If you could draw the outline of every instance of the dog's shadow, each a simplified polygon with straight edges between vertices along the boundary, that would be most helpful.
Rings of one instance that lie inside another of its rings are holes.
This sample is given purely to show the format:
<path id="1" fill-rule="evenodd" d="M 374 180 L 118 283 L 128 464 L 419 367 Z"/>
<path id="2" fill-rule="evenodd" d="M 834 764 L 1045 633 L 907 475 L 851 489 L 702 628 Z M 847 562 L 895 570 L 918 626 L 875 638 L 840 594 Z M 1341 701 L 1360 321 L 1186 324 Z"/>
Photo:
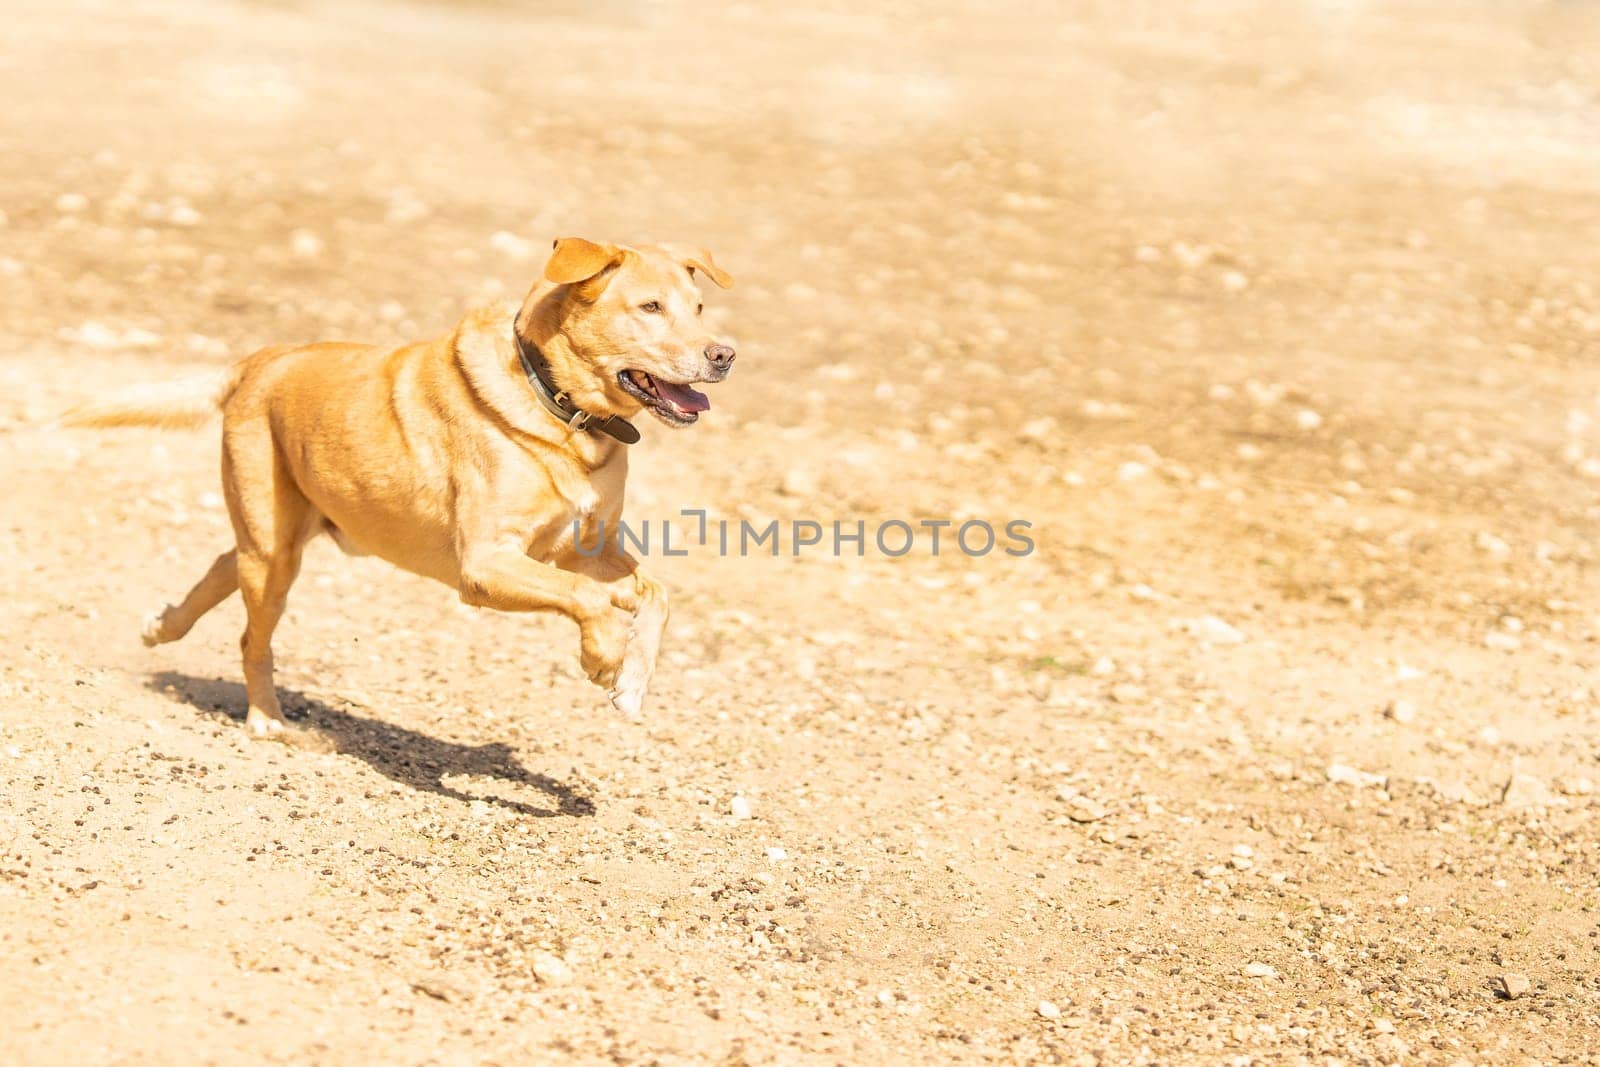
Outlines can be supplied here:
<path id="1" fill-rule="evenodd" d="M 392 724 L 348 713 L 302 693 L 279 686 L 278 690 L 287 718 L 303 720 L 297 726 L 330 743 L 337 752 L 354 756 L 389 778 L 408 787 L 468 803 L 482 800 L 531 817 L 592 816 L 596 810 L 592 799 L 569 784 L 523 767 L 510 747 L 503 743 L 464 746 Z M 172 694 L 208 715 L 221 713 L 242 723 L 246 711 L 245 686 L 236 682 L 200 678 L 171 670 L 153 674 L 147 684 L 156 691 Z M 446 779 L 459 776 L 480 778 L 538 791 L 551 799 L 554 809 L 486 792 L 476 795 L 446 784 Z"/>

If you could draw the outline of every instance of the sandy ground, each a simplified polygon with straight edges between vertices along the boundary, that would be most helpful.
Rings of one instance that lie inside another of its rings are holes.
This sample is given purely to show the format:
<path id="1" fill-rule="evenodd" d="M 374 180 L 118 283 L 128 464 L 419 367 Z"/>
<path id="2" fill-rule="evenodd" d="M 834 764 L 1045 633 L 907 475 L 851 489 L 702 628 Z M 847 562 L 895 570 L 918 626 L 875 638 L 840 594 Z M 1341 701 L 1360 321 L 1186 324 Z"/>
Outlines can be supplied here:
<path id="1" fill-rule="evenodd" d="M 1599 602 L 1600 359 L 1600 12 L 1588 4 L 862 5 L 354 4 L 7 4 L 0 57 L 0 452 L 6 495 L 0 590 L 0 1058 L 9 1063 L 1600 1063 Z M 692 506 L 735 521 L 1031 520 L 1035 554 L 721 558 L 709 545 L 651 563 L 676 592 L 669 646 L 645 722 L 622 722 L 578 673 L 569 622 L 473 612 L 442 587 L 315 545 L 276 643 L 284 703 L 318 745 L 297 749 L 243 739 L 235 599 L 178 645 L 143 650 L 137 626 L 231 542 L 216 483 L 216 434 L 46 432 L 39 425 L 67 404 L 122 384 L 207 370 L 270 341 L 435 335 L 472 305 L 520 295 L 563 234 L 704 242 L 740 281 L 707 302 L 741 347 L 737 370 L 692 432 L 647 425 L 630 484 L 630 518 L 662 520 Z"/>

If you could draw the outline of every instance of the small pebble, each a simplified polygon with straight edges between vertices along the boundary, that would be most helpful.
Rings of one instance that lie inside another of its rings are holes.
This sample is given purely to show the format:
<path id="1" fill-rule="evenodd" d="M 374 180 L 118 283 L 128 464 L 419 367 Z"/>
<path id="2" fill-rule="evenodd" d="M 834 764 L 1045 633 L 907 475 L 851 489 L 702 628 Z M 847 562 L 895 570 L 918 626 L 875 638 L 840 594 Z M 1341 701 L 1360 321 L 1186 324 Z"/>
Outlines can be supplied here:
<path id="1" fill-rule="evenodd" d="M 307 259 L 315 258 L 321 255 L 325 248 L 323 240 L 310 230 L 300 229 L 293 233 L 290 244 L 292 253 L 298 258 Z"/>
<path id="2" fill-rule="evenodd" d="M 444 1002 L 460 1001 L 464 999 L 460 990 L 444 980 L 435 978 L 430 978 L 412 982 L 412 987 L 415 991 Z"/>
<path id="3" fill-rule="evenodd" d="M 572 977 L 571 968 L 560 958 L 550 953 L 538 953 L 534 958 L 532 967 L 534 975 L 545 985 L 559 985 L 567 983 Z"/>
<path id="4" fill-rule="evenodd" d="M 501 230 L 495 233 L 490 237 L 488 243 L 492 249 L 510 258 L 520 260 L 530 258 L 535 250 L 533 243 L 508 231 Z"/>
<path id="5" fill-rule="evenodd" d="M 1187 627 L 1191 635 L 1205 643 L 1215 645 L 1230 645 L 1242 643 L 1245 639 L 1245 635 L 1235 627 L 1215 615 L 1208 615 L 1190 621 Z"/>
<path id="6" fill-rule="evenodd" d="M 1498 977 L 1499 990 L 1506 999 L 1516 999 L 1527 994 L 1531 989 L 1531 981 L 1527 976 L 1517 973 L 1506 972 Z"/>
<path id="7" fill-rule="evenodd" d="M 1067 814 L 1072 821 L 1082 824 L 1097 822 L 1107 817 L 1108 813 L 1107 809 L 1088 798 L 1079 796 L 1068 801 Z"/>
<path id="8" fill-rule="evenodd" d="M 1037 1013 L 1042 1017 L 1048 1020 L 1055 1020 L 1059 1018 L 1061 1014 L 1059 1007 L 1050 1001 L 1046 1000 L 1041 1000 L 1037 1006 Z"/>
<path id="9" fill-rule="evenodd" d="M 1246 977 L 1255 978 L 1277 978 L 1278 972 L 1271 966 L 1262 962 L 1252 962 L 1243 967 L 1243 973 Z"/>
<path id="10" fill-rule="evenodd" d="M 1515 774 L 1507 782 L 1501 793 L 1501 803 L 1508 808 L 1516 808 L 1560 806 L 1566 802 L 1559 802 L 1551 791 L 1539 777 L 1526 774 Z"/>
<path id="11" fill-rule="evenodd" d="M 790 497 L 809 497 L 819 490 L 819 480 L 813 471 L 803 467 L 792 467 L 784 475 L 779 490 L 782 495 Z"/>
<path id="12" fill-rule="evenodd" d="M 1121 682 L 1113 686 L 1110 694 L 1113 701 L 1120 704 L 1137 704 L 1144 698 L 1144 690 L 1138 685 L 1128 682 Z"/>
<path id="13" fill-rule="evenodd" d="M 1495 651 L 1512 652 L 1519 650 L 1522 646 L 1521 639 L 1514 634 L 1496 630 L 1486 634 L 1484 638 L 1485 646 Z"/>
<path id="14" fill-rule="evenodd" d="M 1327 767 L 1326 776 L 1329 781 L 1336 784 L 1345 784 L 1360 788 L 1377 788 L 1383 786 L 1386 780 L 1383 776 L 1369 772 L 1362 771 L 1344 764 L 1336 763 Z"/>

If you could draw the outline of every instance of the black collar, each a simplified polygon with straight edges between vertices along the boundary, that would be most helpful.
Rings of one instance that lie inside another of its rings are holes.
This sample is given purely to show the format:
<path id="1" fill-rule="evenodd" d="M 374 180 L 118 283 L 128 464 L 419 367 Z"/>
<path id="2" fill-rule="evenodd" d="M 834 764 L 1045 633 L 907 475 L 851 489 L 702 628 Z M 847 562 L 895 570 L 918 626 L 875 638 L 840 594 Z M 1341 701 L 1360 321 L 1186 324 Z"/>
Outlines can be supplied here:
<path id="1" fill-rule="evenodd" d="M 537 347 L 526 343 L 514 323 L 513 334 L 521 365 L 533 390 L 547 410 L 565 425 L 574 430 L 597 430 L 625 444 L 633 444 L 640 440 L 639 431 L 628 421 L 618 416 L 597 417 L 573 404 L 565 391 L 558 391 L 550 380 L 548 363 Z"/>

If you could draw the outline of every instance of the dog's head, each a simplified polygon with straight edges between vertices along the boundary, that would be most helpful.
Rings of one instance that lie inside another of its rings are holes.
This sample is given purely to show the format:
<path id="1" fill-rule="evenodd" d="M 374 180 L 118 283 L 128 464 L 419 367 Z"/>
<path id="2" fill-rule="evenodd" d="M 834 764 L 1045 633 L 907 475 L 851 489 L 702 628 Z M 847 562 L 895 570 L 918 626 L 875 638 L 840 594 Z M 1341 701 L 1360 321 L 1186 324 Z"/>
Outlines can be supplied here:
<path id="1" fill-rule="evenodd" d="M 557 239 L 543 276 L 555 286 L 541 300 L 551 341 L 545 348 L 555 378 L 579 406 L 596 414 L 630 417 L 645 409 L 673 427 L 692 424 L 710 405 L 706 395 L 691 387 L 696 383 L 719 382 L 728 376 L 735 357 L 734 348 L 710 333 L 702 318 L 703 303 L 694 275 L 699 272 L 724 289 L 733 282 L 705 250 L 666 246 L 629 247 L 574 238 Z"/>

